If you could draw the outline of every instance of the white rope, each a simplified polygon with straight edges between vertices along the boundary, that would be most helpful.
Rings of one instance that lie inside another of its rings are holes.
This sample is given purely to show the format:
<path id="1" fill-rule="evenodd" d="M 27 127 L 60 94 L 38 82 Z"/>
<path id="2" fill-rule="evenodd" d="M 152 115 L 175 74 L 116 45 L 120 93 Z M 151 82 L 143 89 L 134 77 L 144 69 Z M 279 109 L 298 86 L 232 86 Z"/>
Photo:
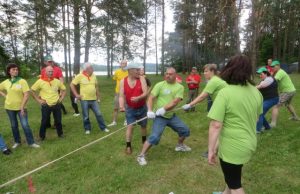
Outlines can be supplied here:
<path id="1" fill-rule="evenodd" d="M 83 146 L 79 147 L 79 148 L 68 153 L 58 158 L 43 165 L 22 175 L 15 178 L 7 182 L 0 185 L 0 189 L 17 181 L 40 170 L 56 162 L 61 160 L 66 157 L 87 147 L 92 145 L 122 130 L 123 129 L 125 129 L 128 125 L 127 125 L 111 133 L 93 141 Z M 146 116 L 130 124 L 129 125 L 133 125 L 137 123 L 146 119 L 147 119 L 147 116 Z M 179 107 L 177 108 L 167 112 L 173 112 L 181 109 L 183 108 Z"/>

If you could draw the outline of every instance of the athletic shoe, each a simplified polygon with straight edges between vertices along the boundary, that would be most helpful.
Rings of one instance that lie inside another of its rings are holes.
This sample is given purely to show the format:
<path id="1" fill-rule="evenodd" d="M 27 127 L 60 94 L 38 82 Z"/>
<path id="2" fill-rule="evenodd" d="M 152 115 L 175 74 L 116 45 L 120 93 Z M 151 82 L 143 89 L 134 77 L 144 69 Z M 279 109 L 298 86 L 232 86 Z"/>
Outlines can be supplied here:
<path id="1" fill-rule="evenodd" d="M 86 130 L 85 133 L 85 134 L 89 135 L 90 134 L 90 130 Z"/>
<path id="2" fill-rule="evenodd" d="M 10 155 L 12 153 L 10 149 L 6 148 L 2 151 L 4 155 Z"/>
<path id="3" fill-rule="evenodd" d="M 128 121 L 124 120 L 124 124 L 122 125 L 127 126 L 127 122 Z"/>
<path id="4" fill-rule="evenodd" d="M 140 163 L 138 164 L 142 166 L 147 165 L 147 162 L 144 155 L 139 155 L 137 158 L 137 162 Z"/>
<path id="5" fill-rule="evenodd" d="M 102 131 L 109 133 L 107 132 L 110 132 L 110 130 L 106 128 Z"/>
<path id="6" fill-rule="evenodd" d="M 275 124 L 271 122 L 270 125 L 271 129 L 272 128 L 276 127 L 276 124 Z"/>
<path id="7" fill-rule="evenodd" d="M 214 192 L 211 194 L 222 194 L 224 192 Z"/>
<path id="8" fill-rule="evenodd" d="M 39 145 L 35 143 L 32 144 L 28 146 L 31 146 L 29 147 L 36 148 L 40 148 L 40 145 Z"/>
<path id="9" fill-rule="evenodd" d="M 191 148 L 184 144 L 177 144 L 175 148 L 175 151 L 186 152 L 191 151 Z"/>
<path id="10" fill-rule="evenodd" d="M 116 126 L 117 124 L 114 120 L 111 124 L 107 125 L 109 127 Z"/>
<path id="11" fill-rule="evenodd" d="M 16 149 L 20 144 L 21 143 L 15 143 L 12 147 L 12 149 Z"/>
<path id="12" fill-rule="evenodd" d="M 294 117 L 290 117 L 289 120 L 300 121 L 300 118 L 298 117 L 292 116 Z"/>
<path id="13" fill-rule="evenodd" d="M 80 116 L 80 113 L 74 113 L 73 116 L 76 117 Z"/>

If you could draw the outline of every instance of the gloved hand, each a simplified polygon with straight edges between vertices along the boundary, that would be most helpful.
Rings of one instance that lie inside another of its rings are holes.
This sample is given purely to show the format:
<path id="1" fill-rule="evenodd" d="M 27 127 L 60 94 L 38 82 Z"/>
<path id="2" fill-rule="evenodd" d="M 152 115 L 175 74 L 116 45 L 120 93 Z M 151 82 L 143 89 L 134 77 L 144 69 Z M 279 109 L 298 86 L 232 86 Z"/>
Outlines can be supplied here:
<path id="1" fill-rule="evenodd" d="M 192 106 L 190 104 L 186 104 L 182 106 L 182 109 L 187 110 L 191 109 Z"/>
<path id="2" fill-rule="evenodd" d="M 163 116 L 166 112 L 166 110 L 162 107 L 163 108 L 159 108 L 156 112 L 156 116 Z"/>
<path id="3" fill-rule="evenodd" d="M 147 113 L 147 117 L 150 119 L 154 119 L 155 117 L 155 113 L 151 111 L 148 111 Z"/>

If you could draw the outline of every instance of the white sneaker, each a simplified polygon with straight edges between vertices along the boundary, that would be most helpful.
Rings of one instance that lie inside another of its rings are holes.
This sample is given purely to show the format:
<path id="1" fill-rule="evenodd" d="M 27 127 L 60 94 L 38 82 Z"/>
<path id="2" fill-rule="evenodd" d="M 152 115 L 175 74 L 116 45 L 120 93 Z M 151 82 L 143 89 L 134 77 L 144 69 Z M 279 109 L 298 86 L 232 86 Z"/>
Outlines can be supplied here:
<path id="1" fill-rule="evenodd" d="M 12 147 L 12 149 L 16 149 L 20 144 L 21 143 L 15 143 Z"/>
<path id="2" fill-rule="evenodd" d="M 109 127 L 116 126 L 117 124 L 114 120 L 111 124 L 107 125 Z"/>
<path id="3" fill-rule="evenodd" d="M 271 128 L 275 128 L 276 126 L 277 125 L 271 122 L 270 125 Z"/>
<path id="4" fill-rule="evenodd" d="M 300 119 L 300 118 L 293 116 L 294 117 L 290 117 L 289 120 L 299 121 Z"/>
<path id="5" fill-rule="evenodd" d="M 124 120 L 124 124 L 122 125 L 127 126 L 127 120 Z"/>
<path id="6" fill-rule="evenodd" d="M 147 165 L 147 162 L 144 155 L 139 155 L 137 158 L 137 160 L 140 166 L 141 165 L 142 166 Z"/>
<path id="7" fill-rule="evenodd" d="M 110 132 L 110 130 L 106 128 L 102 131 L 109 133 L 107 132 Z"/>
<path id="8" fill-rule="evenodd" d="M 36 148 L 40 148 L 40 145 L 39 145 L 35 143 L 32 144 L 28 146 L 31 146 L 29 147 Z"/>
<path id="9" fill-rule="evenodd" d="M 90 134 L 90 130 L 86 130 L 85 133 L 85 134 L 89 135 Z"/>
<path id="10" fill-rule="evenodd" d="M 177 144 L 175 148 L 175 151 L 177 151 L 180 152 L 178 151 L 185 152 L 191 151 L 191 148 L 184 144 Z"/>
<path id="11" fill-rule="evenodd" d="M 80 116 L 80 113 L 74 113 L 73 116 L 76 117 Z"/>

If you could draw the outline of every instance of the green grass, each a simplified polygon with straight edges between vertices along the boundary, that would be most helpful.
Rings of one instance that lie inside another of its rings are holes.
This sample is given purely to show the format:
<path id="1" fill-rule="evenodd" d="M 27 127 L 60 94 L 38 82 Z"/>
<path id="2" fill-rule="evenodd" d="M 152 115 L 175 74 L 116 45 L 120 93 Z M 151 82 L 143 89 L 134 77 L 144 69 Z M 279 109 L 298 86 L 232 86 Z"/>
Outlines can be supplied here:
<path id="1" fill-rule="evenodd" d="M 222 190 L 225 184 L 223 179 L 223 175 L 219 166 L 209 166 L 206 160 L 200 156 L 207 148 L 208 125 L 209 121 L 206 116 L 206 101 L 196 108 L 196 113 L 186 113 L 178 111 L 179 117 L 188 124 L 191 130 L 191 135 L 185 143 L 192 147 L 192 153 L 178 153 L 173 150 L 177 141 L 177 135 L 167 127 L 159 145 L 152 148 L 147 157 L 149 165 L 142 167 L 136 163 L 136 157 L 142 147 L 139 129 L 135 127 L 133 141 L 133 153 L 130 157 L 124 154 L 125 142 L 125 129 L 91 146 L 73 154 L 31 175 L 33 183 L 37 193 L 148 193 L 158 193 L 167 194 L 172 191 L 176 194 L 199 193 L 204 194 Z M 280 111 L 280 116 L 277 127 L 268 132 L 258 135 L 258 149 L 250 162 L 243 167 L 243 186 L 247 193 L 261 194 L 278 193 L 283 194 L 300 193 L 300 140 L 300 122 L 289 121 L 287 110 L 283 107 Z M 69 97 L 67 96 L 64 103 L 68 111 L 68 115 L 63 115 L 65 139 L 57 139 L 55 129 L 47 129 L 47 140 L 41 143 L 41 149 L 30 149 L 24 141 L 24 134 L 20 128 L 23 142 L 21 147 L 13 151 L 11 156 L 0 155 L 0 185 L 8 181 L 72 151 L 107 134 L 99 131 L 93 113 L 91 116 L 93 129 L 91 135 L 87 136 L 83 133 L 82 119 L 73 117 Z M 114 84 L 109 78 L 99 77 L 100 90 L 102 98 L 100 103 L 101 109 L 107 124 L 111 122 L 113 103 Z M 37 140 L 40 121 L 40 108 L 34 100 L 30 99 L 28 106 L 30 125 Z M 8 118 L 3 108 L 3 98 L 0 103 L 1 110 L 0 115 L 1 120 L 0 131 L 10 148 L 13 143 L 13 139 Z M 0 193 L 12 192 L 17 193 L 29 193 L 27 177 L 1 189 Z M 293 101 L 296 110 L 300 115 L 300 96 L 298 92 Z M 114 131 L 123 127 L 124 114 L 119 114 L 118 125 L 110 130 Z M 300 75 L 291 75 L 298 91 L 300 90 Z M 149 76 L 153 84 L 161 80 L 160 76 Z M 152 123 L 150 120 L 148 128 L 150 133 Z M 30 84 L 35 80 L 29 80 Z"/>

